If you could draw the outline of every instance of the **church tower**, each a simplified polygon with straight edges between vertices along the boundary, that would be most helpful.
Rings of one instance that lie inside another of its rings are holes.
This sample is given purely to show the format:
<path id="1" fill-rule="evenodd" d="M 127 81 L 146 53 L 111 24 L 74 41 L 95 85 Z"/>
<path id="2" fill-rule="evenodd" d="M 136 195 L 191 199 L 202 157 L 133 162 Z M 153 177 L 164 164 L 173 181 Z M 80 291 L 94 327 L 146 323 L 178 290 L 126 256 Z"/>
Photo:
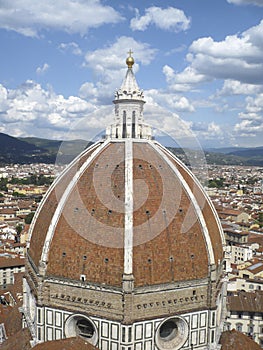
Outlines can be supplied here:
<path id="1" fill-rule="evenodd" d="M 135 77 L 132 68 L 134 64 L 134 60 L 132 56 L 131 57 L 132 52 L 130 50 L 129 55 L 126 61 L 128 67 L 126 75 L 124 80 L 120 89 L 116 91 L 115 98 L 113 102 L 115 105 L 115 123 L 108 128 L 107 129 L 107 136 L 113 138 L 136 138 L 151 139 L 151 128 L 145 124 L 143 116 L 143 106 L 145 102 L 144 100 L 143 91 L 139 88 Z"/>
<path id="2" fill-rule="evenodd" d="M 144 96 L 137 83 L 132 69 L 134 61 L 130 51 L 127 61 L 127 72 L 122 85 L 115 95 L 115 119 L 107 129 L 105 139 L 99 141 L 85 150 L 65 169 L 48 190 L 35 215 L 30 228 L 30 242 L 28 247 L 24 290 L 23 314 L 25 323 L 29 328 L 35 343 L 75 336 L 80 336 L 101 350 L 160 350 L 177 349 L 194 350 L 220 349 L 219 338 L 223 327 L 225 290 L 224 273 L 224 237 L 218 216 L 209 198 L 198 181 L 188 168 L 174 155 L 152 138 L 151 128 L 145 123 L 143 116 Z"/>

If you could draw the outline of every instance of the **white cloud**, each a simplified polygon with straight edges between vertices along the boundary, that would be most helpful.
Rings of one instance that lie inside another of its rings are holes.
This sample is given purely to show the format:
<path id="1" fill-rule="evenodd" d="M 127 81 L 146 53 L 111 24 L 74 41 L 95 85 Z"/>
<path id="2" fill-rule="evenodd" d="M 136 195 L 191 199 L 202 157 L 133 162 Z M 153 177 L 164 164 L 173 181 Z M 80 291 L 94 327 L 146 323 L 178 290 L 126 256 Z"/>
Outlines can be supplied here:
<path id="1" fill-rule="evenodd" d="M 42 67 L 38 67 L 36 70 L 36 72 L 38 75 L 42 75 L 43 74 L 49 69 L 49 65 L 46 63 L 44 63 Z"/>
<path id="2" fill-rule="evenodd" d="M 246 102 L 247 103 L 246 108 L 244 112 L 239 113 L 239 117 L 242 121 L 235 125 L 234 131 L 238 134 L 243 136 L 251 134 L 255 137 L 256 136 L 262 137 L 263 127 L 263 92 L 254 98 L 250 97 L 247 97 Z"/>
<path id="3" fill-rule="evenodd" d="M 78 44 L 74 42 L 70 42 L 68 43 L 61 43 L 58 47 L 61 51 L 65 52 L 69 52 L 68 51 L 75 55 L 82 55 L 82 51 L 78 45 Z"/>
<path id="4" fill-rule="evenodd" d="M 155 55 L 156 51 L 147 44 L 135 41 L 132 37 L 121 37 L 115 41 L 112 45 L 87 53 L 85 57 L 85 65 L 91 70 L 93 77 L 93 81 L 87 81 L 79 88 L 79 97 L 73 96 L 65 97 L 54 92 L 51 88 L 47 90 L 42 88 L 41 85 L 29 80 L 17 88 L 12 90 L 0 85 L 0 129 L 4 132 L 16 136 L 35 136 L 51 138 L 61 138 L 66 130 L 71 130 L 69 138 L 76 137 L 84 134 L 84 123 L 86 128 L 84 137 L 90 138 L 106 127 L 111 122 L 113 117 L 109 111 L 105 114 L 101 113 L 95 114 L 97 106 L 106 105 L 110 105 L 110 111 L 113 110 L 112 101 L 114 97 L 114 91 L 119 88 L 121 83 L 124 78 L 127 68 L 125 61 L 127 57 L 127 52 L 130 48 L 135 52 L 136 62 L 134 66 L 134 71 L 139 70 L 139 64 L 149 64 Z M 72 131 L 71 128 L 73 124 L 79 122 L 78 131 Z M 48 68 L 44 65 L 37 71 L 41 72 Z M 182 106 L 188 103 L 183 100 L 178 102 Z M 83 116 L 88 116 L 87 120 L 80 121 Z M 66 45 L 61 48 L 68 48 Z M 123 52 L 123 56 L 119 55 Z"/>
<path id="5" fill-rule="evenodd" d="M 138 10 L 136 10 L 136 17 L 131 20 L 130 24 L 131 30 L 136 30 L 145 31 L 149 25 L 153 24 L 160 29 L 169 31 L 178 32 L 187 30 L 190 26 L 191 21 L 190 18 L 187 18 L 183 11 L 179 9 L 173 7 L 169 7 L 166 9 L 161 9 L 163 8 L 153 6 L 149 8 L 145 9 L 145 15 L 140 16 Z"/>
<path id="6" fill-rule="evenodd" d="M 234 131 L 238 133 L 241 136 L 249 136 L 247 135 L 252 134 L 251 136 L 255 137 L 262 133 L 263 131 L 263 125 L 262 121 L 261 123 L 256 121 L 250 120 L 244 120 L 239 123 L 235 125 Z"/>
<path id="7" fill-rule="evenodd" d="M 100 72 L 106 69 L 119 70 L 121 66 L 124 66 L 128 51 L 131 48 L 134 53 L 136 57 L 136 61 L 140 62 L 145 65 L 149 64 L 154 58 L 156 53 L 156 49 L 151 48 L 149 44 L 140 42 L 131 37 L 121 36 L 113 44 L 101 49 L 98 49 L 87 53 L 85 57 L 86 61 L 86 65 L 96 71 Z"/>
<path id="8" fill-rule="evenodd" d="M 97 97 L 99 96 L 99 92 L 97 87 L 91 82 L 87 82 L 83 84 L 82 84 L 79 90 L 79 95 L 80 97 L 93 103 L 97 103 Z"/>
<path id="9" fill-rule="evenodd" d="M 145 95 L 146 101 L 152 103 L 156 103 L 167 108 L 168 109 L 174 111 L 178 113 L 183 112 L 193 112 L 195 111 L 194 107 L 186 97 L 174 94 L 174 93 L 165 92 L 158 90 L 153 89 L 145 91 Z"/>
<path id="10" fill-rule="evenodd" d="M 213 121 L 209 123 L 200 122 L 196 122 L 192 123 L 192 129 L 195 134 L 199 139 L 203 141 L 206 140 L 212 140 L 216 139 L 219 142 L 227 139 L 228 141 L 229 137 L 228 131 L 224 130 L 223 126 L 217 124 Z"/>
<path id="11" fill-rule="evenodd" d="M 133 68 L 134 72 L 137 72 L 139 68 L 138 62 L 145 65 L 149 64 L 154 59 L 156 52 L 156 50 L 152 48 L 146 43 L 139 42 L 130 37 L 121 36 L 113 44 L 101 49 L 87 52 L 85 56 L 85 66 L 92 70 L 94 76 L 97 81 L 96 83 L 92 82 L 87 82 L 82 85 L 79 92 L 80 96 L 87 99 L 91 98 L 95 101 L 105 104 L 112 100 L 114 92 L 120 85 L 125 75 L 127 67 L 125 63 L 127 56 L 127 52 L 130 48 L 134 51 L 135 61 Z M 124 67 L 121 70 L 120 67 Z"/>
<path id="12" fill-rule="evenodd" d="M 263 88 L 259 85 L 247 84 L 239 82 L 241 81 L 229 80 L 225 80 L 222 89 L 216 94 L 219 95 L 253 95 L 260 92 Z"/>
<path id="13" fill-rule="evenodd" d="M 251 39 L 247 32 L 244 32 L 239 38 L 237 35 L 227 36 L 224 41 L 216 42 L 210 37 L 201 38 L 194 41 L 190 47 L 190 51 L 195 54 L 199 53 L 208 55 L 215 58 L 234 58 L 245 59 L 252 62 L 260 58 L 261 52 L 261 48 L 253 45 L 251 42 Z M 258 25 L 262 28 L 263 24 Z"/>
<path id="14" fill-rule="evenodd" d="M 231 3 L 237 5 L 250 5 L 263 6 L 263 4 L 262 0 L 227 0 L 228 3 Z"/>
<path id="15" fill-rule="evenodd" d="M 91 28 L 95 28 L 105 24 L 121 22 L 122 16 L 110 6 L 105 6 L 98 0 L 62 0 L 58 1 L 48 0 L 42 1 L 20 0 L 2 0 L 0 14 L 0 28 L 15 31 L 23 35 L 33 37 L 37 37 L 43 29 L 45 30 L 53 29 L 67 32 L 68 33 L 77 33 L 84 35 Z"/>
<path id="16" fill-rule="evenodd" d="M 248 97 L 246 100 L 247 104 L 246 109 L 247 113 L 258 113 L 262 118 L 263 116 L 263 93 L 262 93 L 255 97 L 256 98 Z"/>
<path id="17" fill-rule="evenodd" d="M 228 36 L 222 41 L 216 42 L 210 37 L 199 38 L 192 43 L 189 48 L 189 52 L 186 57 L 189 64 L 182 72 L 176 73 L 172 68 L 167 65 L 163 67 L 163 72 L 170 89 L 174 91 L 186 91 L 191 90 L 199 84 L 213 81 L 217 79 L 226 80 L 223 89 L 222 94 L 228 91 L 234 94 L 248 94 L 260 91 L 260 86 L 263 82 L 263 20 L 256 26 L 252 27 L 240 34 Z"/>
<path id="18" fill-rule="evenodd" d="M 62 135 L 65 131 L 69 129 L 71 125 L 74 121 L 86 116 L 95 109 L 95 106 L 84 100 L 78 97 L 72 96 L 65 98 L 61 95 L 57 95 L 51 90 L 44 90 L 39 84 L 29 80 L 15 90 L 9 90 L 0 84 L 0 125 L 2 132 L 17 136 L 35 136 L 51 138 L 54 136 Z M 92 135 L 92 127 L 90 131 Z"/>
<path id="19" fill-rule="evenodd" d="M 192 69 L 212 79 L 229 79 L 238 81 L 249 84 L 261 84 L 263 80 L 263 21 L 258 25 L 244 32 L 240 36 L 236 35 L 228 36 L 222 42 L 215 42 L 211 37 L 201 38 L 193 42 L 189 49 L 191 53 L 188 58 Z"/>
<path id="20" fill-rule="evenodd" d="M 175 73 L 173 69 L 170 66 L 166 65 L 163 68 L 163 72 L 165 76 L 170 89 L 174 91 L 188 91 L 192 89 L 194 84 L 195 85 L 196 85 L 209 80 L 209 78 L 203 74 L 199 74 L 197 70 L 196 70 L 190 66 L 186 67 L 184 71 L 180 73 Z"/>
<path id="21" fill-rule="evenodd" d="M 152 126 L 158 130 L 157 134 L 164 136 L 163 133 L 168 137 L 173 139 L 173 147 L 179 144 L 183 147 L 187 147 L 191 145 L 192 147 L 196 146 L 197 142 L 196 138 L 191 129 L 191 123 L 188 122 L 181 119 L 178 114 L 172 112 L 156 103 L 155 100 L 153 104 L 151 100 L 148 100 L 145 106 L 144 111 L 144 118 L 147 123 Z"/>

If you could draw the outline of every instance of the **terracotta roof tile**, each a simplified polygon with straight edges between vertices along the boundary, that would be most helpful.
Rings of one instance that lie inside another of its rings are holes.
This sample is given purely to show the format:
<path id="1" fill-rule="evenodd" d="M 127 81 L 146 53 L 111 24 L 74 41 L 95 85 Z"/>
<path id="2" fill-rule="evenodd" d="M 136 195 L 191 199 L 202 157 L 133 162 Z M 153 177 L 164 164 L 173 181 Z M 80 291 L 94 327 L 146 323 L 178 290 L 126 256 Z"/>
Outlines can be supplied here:
<path id="1" fill-rule="evenodd" d="M 230 330 L 232 331 L 226 331 L 222 333 L 220 340 L 220 344 L 222 344 L 221 350 L 260 350 L 261 348 L 260 346 L 251 339 L 242 333 L 239 332 L 235 330 Z"/>
<path id="2" fill-rule="evenodd" d="M 10 267 L 20 267 L 25 265 L 25 258 L 18 256 L 13 257 L 5 256 L 6 257 L 1 256 L 0 259 L 0 266 L 1 268 Z"/>
<path id="3" fill-rule="evenodd" d="M 21 329 L 20 331 L 16 333 L 11 336 L 9 336 L 7 340 L 2 344 L 1 345 L 1 350 L 31 350 L 32 348 L 30 344 L 31 336 L 30 332 L 26 327 L 25 329 Z"/>
<path id="4" fill-rule="evenodd" d="M 135 287 L 204 278 L 208 275 L 209 255 L 203 224 L 188 192 L 181 182 L 182 177 L 191 190 L 201 210 L 211 240 L 216 266 L 223 258 L 222 240 L 219 225 L 210 202 L 189 171 L 175 158 L 159 146 L 157 151 L 149 142 L 133 142 L 133 203 L 134 207 L 133 218 L 133 271 Z M 73 280 L 80 280 L 82 274 L 91 283 L 121 287 L 124 268 L 124 235 L 125 155 L 124 142 L 111 142 L 106 144 L 88 165 L 73 186 L 58 217 L 48 254 L 47 275 L 60 278 L 67 278 Z M 68 186 L 77 170 L 93 151 L 88 151 L 76 163 L 75 169 L 69 169 L 57 183 L 56 188 L 51 189 L 38 214 L 30 243 L 29 254 L 37 267 L 41 258 L 41 254 L 48 228 L 63 193 Z M 165 157 L 168 157 L 179 172 L 180 177 L 170 166 Z"/>
<path id="5" fill-rule="evenodd" d="M 61 340 L 51 341 L 46 342 L 38 344 L 34 347 L 34 350 L 98 350 L 98 348 L 92 345 L 85 340 L 78 337 L 72 337 L 74 338 L 69 338 Z"/>
<path id="6" fill-rule="evenodd" d="M 263 312 L 263 291 L 245 292 L 241 291 L 243 292 L 232 293 L 234 294 L 228 296 L 227 298 L 228 304 L 228 308 L 230 311 L 245 312 Z"/>

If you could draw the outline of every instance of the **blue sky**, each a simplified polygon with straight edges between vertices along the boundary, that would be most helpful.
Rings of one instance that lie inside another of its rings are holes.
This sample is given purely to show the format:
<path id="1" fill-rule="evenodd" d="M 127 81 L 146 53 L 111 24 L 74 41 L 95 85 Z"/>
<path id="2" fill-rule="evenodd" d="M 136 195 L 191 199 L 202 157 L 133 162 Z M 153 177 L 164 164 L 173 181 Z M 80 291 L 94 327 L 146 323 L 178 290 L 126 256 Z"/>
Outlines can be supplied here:
<path id="1" fill-rule="evenodd" d="M 205 147 L 248 146 L 262 146 L 263 124 L 263 0 L 198 0 L 134 1 L 130 2 L 89 0 L 47 0 L 43 1 L 21 0 L 1 0 L 0 5 L 0 131 L 15 136 L 34 136 L 53 139 L 78 138 L 91 139 L 111 122 L 114 93 L 120 86 L 125 74 L 127 52 L 132 49 L 135 60 L 134 70 L 139 85 L 144 91 L 146 102 L 145 120 L 177 139 L 183 135 L 193 135 Z"/>

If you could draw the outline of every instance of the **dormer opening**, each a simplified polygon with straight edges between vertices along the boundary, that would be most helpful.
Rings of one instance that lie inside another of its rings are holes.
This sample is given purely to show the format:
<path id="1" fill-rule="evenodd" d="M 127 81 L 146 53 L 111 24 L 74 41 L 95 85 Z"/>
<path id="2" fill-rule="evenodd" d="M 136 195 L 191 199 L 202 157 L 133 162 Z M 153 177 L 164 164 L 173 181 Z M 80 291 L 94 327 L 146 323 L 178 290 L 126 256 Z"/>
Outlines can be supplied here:
<path id="1" fill-rule="evenodd" d="M 126 138 L 127 134 L 126 118 L 126 111 L 123 111 L 123 127 L 122 134 L 122 138 Z"/>
<path id="2" fill-rule="evenodd" d="M 132 138 L 133 138 L 137 137 L 135 135 L 135 120 L 136 116 L 135 115 L 135 111 L 133 111 L 132 114 Z"/>

